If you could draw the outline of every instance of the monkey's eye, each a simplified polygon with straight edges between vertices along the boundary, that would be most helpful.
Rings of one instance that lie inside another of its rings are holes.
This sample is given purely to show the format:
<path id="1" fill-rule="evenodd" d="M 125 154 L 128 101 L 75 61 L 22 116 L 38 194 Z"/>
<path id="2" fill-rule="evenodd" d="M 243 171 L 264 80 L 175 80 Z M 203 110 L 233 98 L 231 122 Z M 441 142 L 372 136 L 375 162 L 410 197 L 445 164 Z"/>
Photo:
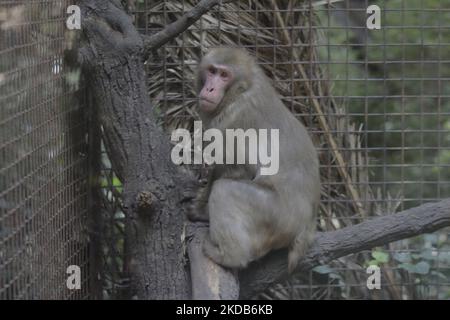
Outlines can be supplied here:
<path id="1" fill-rule="evenodd" d="M 210 73 L 214 75 L 215 73 L 216 75 L 217 69 L 215 67 L 211 66 L 210 66 L 208 70 L 209 72 Z"/>
<path id="2" fill-rule="evenodd" d="M 228 73 L 224 71 L 222 71 L 220 75 L 221 77 L 225 79 L 226 78 L 228 78 Z"/>

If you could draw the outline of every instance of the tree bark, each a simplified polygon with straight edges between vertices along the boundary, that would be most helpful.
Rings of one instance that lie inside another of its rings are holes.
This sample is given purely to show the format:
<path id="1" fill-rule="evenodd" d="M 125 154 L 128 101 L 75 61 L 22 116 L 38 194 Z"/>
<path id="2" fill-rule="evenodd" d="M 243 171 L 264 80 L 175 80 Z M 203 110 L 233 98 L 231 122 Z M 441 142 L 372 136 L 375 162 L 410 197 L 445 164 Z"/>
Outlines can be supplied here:
<path id="1" fill-rule="evenodd" d="M 222 267 L 214 262 L 203 254 L 202 248 L 203 240 L 207 234 L 209 225 L 201 223 L 189 224 L 188 233 L 189 242 L 188 247 L 188 252 L 190 263 L 192 287 L 192 299 L 197 300 L 236 300 L 239 296 L 239 284 L 237 272 Z"/>
<path id="2" fill-rule="evenodd" d="M 80 59 L 87 75 L 89 86 L 95 98 L 95 107 L 98 108 L 99 120 L 103 130 L 104 143 L 116 174 L 123 183 L 123 200 L 128 222 L 127 232 L 131 239 L 133 273 L 138 296 L 143 299 L 186 299 L 190 297 L 190 281 L 184 259 L 184 240 L 180 236 L 183 232 L 185 218 L 183 202 L 190 197 L 189 186 L 195 184 L 194 180 L 177 169 L 170 158 L 170 147 L 168 139 L 156 122 L 156 118 L 149 100 L 146 88 L 146 75 L 142 57 L 143 49 L 143 40 L 124 11 L 111 1 L 99 0 L 95 1 L 82 1 L 83 15 L 83 31 L 86 37 L 86 46 L 80 49 Z"/>

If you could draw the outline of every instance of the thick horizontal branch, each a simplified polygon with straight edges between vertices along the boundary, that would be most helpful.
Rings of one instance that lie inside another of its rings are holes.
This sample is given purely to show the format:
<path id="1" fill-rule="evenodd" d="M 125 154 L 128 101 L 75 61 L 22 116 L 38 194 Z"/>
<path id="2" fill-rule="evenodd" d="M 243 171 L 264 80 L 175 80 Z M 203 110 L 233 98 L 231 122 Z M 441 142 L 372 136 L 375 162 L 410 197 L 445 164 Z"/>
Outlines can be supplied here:
<path id="1" fill-rule="evenodd" d="M 151 36 L 144 37 L 144 45 L 146 52 L 144 58 L 147 59 L 149 51 L 160 47 L 169 41 L 177 36 L 202 17 L 201 16 L 210 10 L 216 5 L 221 4 L 232 1 L 233 0 L 201 0 L 193 9 L 185 14 L 180 18 L 174 22 L 168 25 L 162 30 Z"/>
<path id="2" fill-rule="evenodd" d="M 330 232 L 318 233 L 312 246 L 305 257 L 300 261 L 296 271 L 304 271 L 321 264 L 325 264 L 337 258 L 387 244 L 391 242 L 415 236 L 426 233 L 430 233 L 450 225 L 450 199 L 446 199 L 436 203 L 429 203 L 394 214 L 383 216 L 352 226 Z M 267 288 L 271 284 L 279 281 L 287 277 L 287 250 L 280 250 L 270 254 L 259 261 L 251 265 L 240 274 L 240 298 L 246 299 L 251 297 Z"/>

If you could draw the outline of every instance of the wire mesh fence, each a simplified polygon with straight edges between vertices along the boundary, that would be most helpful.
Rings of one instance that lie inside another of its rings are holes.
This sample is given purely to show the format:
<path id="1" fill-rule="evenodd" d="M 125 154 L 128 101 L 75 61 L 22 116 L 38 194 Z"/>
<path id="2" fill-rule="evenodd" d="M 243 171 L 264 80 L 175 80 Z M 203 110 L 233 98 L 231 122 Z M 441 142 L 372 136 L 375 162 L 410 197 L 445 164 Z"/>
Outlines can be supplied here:
<path id="1" fill-rule="evenodd" d="M 86 232 L 89 193 L 87 151 L 87 124 L 81 88 L 78 84 L 79 70 L 67 68 L 63 61 L 64 49 L 70 49 L 73 42 L 65 27 L 66 11 L 71 1 L 60 0 L 40 1 L 2 1 L 0 3 L 0 156 L 0 299 L 78 299 L 90 297 L 89 244 Z M 81 290 L 69 290 L 66 284 L 68 266 L 75 265 L 81 268 Z"/>

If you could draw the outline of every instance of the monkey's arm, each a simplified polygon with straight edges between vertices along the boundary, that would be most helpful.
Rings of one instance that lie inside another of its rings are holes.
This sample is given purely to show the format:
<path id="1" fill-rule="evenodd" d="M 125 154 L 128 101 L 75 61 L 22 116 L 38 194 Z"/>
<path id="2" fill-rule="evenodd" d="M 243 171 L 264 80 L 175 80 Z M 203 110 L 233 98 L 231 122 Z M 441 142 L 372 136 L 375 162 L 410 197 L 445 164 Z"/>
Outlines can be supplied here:
<path id="1" fill-rule="evenodd" d="M 213 185 L 216 180 L 226 178 L 231 179 L 242 180 L 246 180 L 250 181 L 254 179 L 257 170 L 255 166 L 250 166 L 251 170 L 250 168 L 245 166 L 232 167 L 232 168 L 221 165 L 215 165 L 211 170 L 208 175 L 207 184 L 199 190 L 196 197 L 193 202 L 193 203 L 188 212 L 188 216 L 189 220 L 194 221 L 209 221 L 208 201 L 210 196 Z"/>
<path id="2" fill-rule="evenodd" d="M 209 221 L 209 216 L 207 204 L 208 198 L 210 191 L 211 187 L 207 185 L 199 191 L 198 195 L 195 199 L 193 204 L 188 212 L 188 216 L 189 220 L 194 221 Z"/>
<path id="3" fill-rule="evenodd" d="M 215 167 L 208 175 L 207 184 L 199 190 L 195 199 L 193 203 L 188 212 L 188 216 L 189 220 L 194 221 L 209 221 L 208 203 L 208 199 L 210 195 L 212 186 L 215 179 Z"/>

